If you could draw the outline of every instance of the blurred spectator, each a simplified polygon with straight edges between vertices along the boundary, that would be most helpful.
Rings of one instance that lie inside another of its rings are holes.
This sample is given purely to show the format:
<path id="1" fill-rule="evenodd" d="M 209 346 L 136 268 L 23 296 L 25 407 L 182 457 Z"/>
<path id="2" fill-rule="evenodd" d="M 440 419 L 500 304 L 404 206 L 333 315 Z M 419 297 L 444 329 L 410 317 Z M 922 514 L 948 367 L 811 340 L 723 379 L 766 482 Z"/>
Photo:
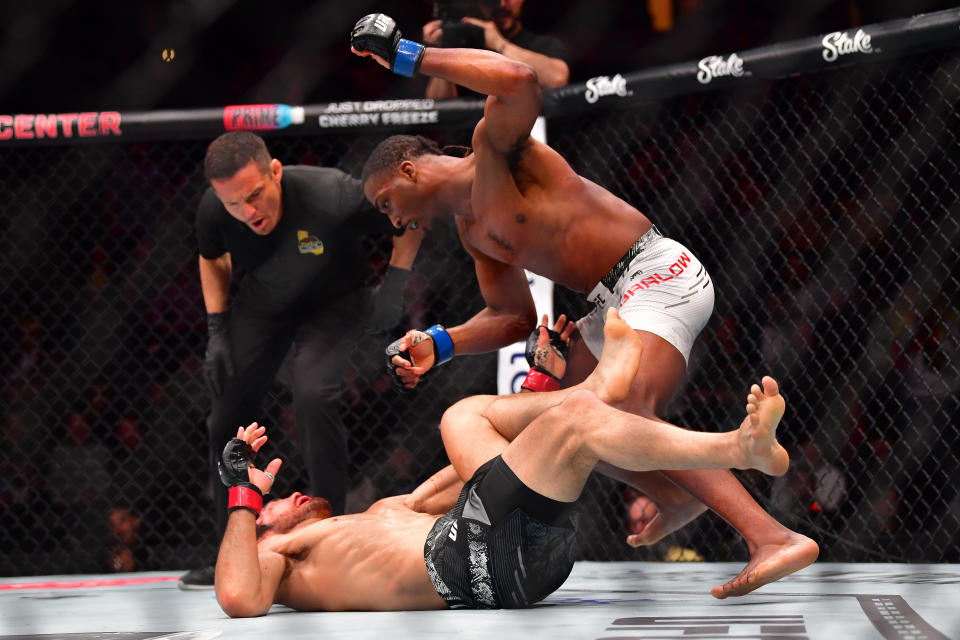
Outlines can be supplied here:
<path id="1" fill-rule="evenodd" d="M 16 402 L 9 405 L 0 427 L 0 450 L 4 455 L 0 457 L 0 510 L 27 506 L 31 500 L 31 496 L 42 484 L 41 468 L 45 460 L 45 445 L 48 438 L 37 422 L 32 420 L 26 405 L 22 402 Z"/>
<path id="2" fill-rule="evenodd" d="M 107 570 L 111 572 L 129 572 L 142 569 L 142 564 L 138 556 L 142 556 L 140 541 L 141 518 L 126 508 L 122 507 L 112 507 L 108 514 L 108 520 L 111 530 L 111 544 L 107 560 Z"/>
<path id="3" fill-rule="evenodd" d="M 65 418 L 65 436 L 62 442 L 52 450 L 48 469 L 45 474 L 53 502 L 69 509 L 90 509 L 99 503 L 109 485 L 110 477 L 106 465 L 111 458 L 109 450 L 94 439 L 87 415 L 79 411 L 72 411 Z"/>
<path id="4" fill-rule="evenodd" d="M 859 536 L 862 545 L 883 557 L 915 557 L 923 553 L 922 549 L 916 549 L 916 543 L 923 538 L 913 524 L 907 526 L 904 521 L 905 512 L 908 506 L 904 501 L 900 491 L 896 487 L 880 485 L 869 490 L 869 511 L 864 520 L 864 526 Z"/>
<path id="5" fill-rule="evenodd" d="M 881 538 L 893 535 L 900 525 L 901 520 L 899 516 L 901 511 L 901 501 L 899 493 L 893 488 L 886 488 L 880 492 L 873 502 L 873 511 L 874 521 L 867 526 L 873 525 L 873 530 L 877 531 L 881 534 Z"/>
<path id="6" fill-rule="evenodd" d="M 104 558 L 109 542 L 105 535 L 105 521 L 104 517 L 111 478 L 107 468 L 111 452 L 95 438 L 87 415 L 79 411 L 71 411 L 64 419 L 60 444 L 52 449 L 44 474 L 49 510 L 43 517 L 45 529 L 57 542 L 53 548 L 53 552 L 72 553 L 77 557 L 73 562 L 83 563 L 85 557 Z M 86 523 L 82 528 L 76 523 Z"/>
<path id="7" fill-rule="evenodd" d="M 677 15 L 697 11 L 702 8 L 703 0 L 668 0 L 647 0 L 646 4 L 650 19 L 652 29 L 656 32 L 666 32 L 671 30 L 675 27 Z"/>
<path id="8" fill-rule="evenodd" d="M 792 456 L 791 467 L 785 475 L 775 478 L 771 484 L 771 506 L 788 522 L 798 523 L 807 520 L 813 520 L 819 524 L 835 530 L 838 524 L 836 520 L 841 507 L 847 496 L 847 481 L 843 472 L 839 467 L 824 460 L 817 442 L 809 441 L 800 446 L 798 455 Z"/>
<path id="9" fill-rule="evenodd" d="M 622 492 L 626 513 L 626 528 L 629 544 L 635 545 L 640 544 L 640 548 L 649 547 L 656 558 L 666 561 L 704 561 L 696 547 L 702 548 L 704 541 L 697 538 L 697 529 L 692 526 L 683 526 L 660 540 L 654 540 L 644 535 L 643 530 L 647 523 L 658 515 L 659 507 L 657 503 L 680 505 L 685 509 L 685 513 L 681 518 L 683 522 L 691 522 L 706 511 L 706 507 L 699 503 L 683 500 L 684 490 L 675 485 L 663 485 L 658 489 L 661 493 L 656 501 L 632 487 L 628 487 Z M 613 530 L 620 531 L 620 526 L 613 526 Z"/>
<path id="10" fill-rule="evenodd" d="M 144 468 L 160 468 L 155 462 L 157 451 L 147 449 L 141 446 L 143 435 L 143 428 L 139 417 L 131 412 L 120 416 L 114 426 L 109 441 L 112 454 L 107 462 L 110 475 L 109 492 L 105 489 L 108 499 L 113 503 L 133 504 L 145 491 L 149 491 L 155 481 L 155 473 L 148 476 L 143 472 Z"/>
<path id="11" fill-rule="evenodd" d="M 570 74 L 568 63 L 569 54 L 565 45 L 559 39 L 548 35 L 536 34 L 523 27 L 521 16 L 525 0 L 475 0 L 475 6 L 464 15 L 460 6 L 464 3 L 438 2 L 433 5 L 439 8 L 433 20 L 424 25 L 422 31 L 423 44 L 430 46 L 482 48 L 497 52 L 510 59 L 526 63 L 536 71 L 541 88 L 548 89 L 564 86 L 568 83 Z M 457 97 L 462 89 L 450 82 L 439 78 L 429 78 L 425 96 L 432 99 L 441 99 Z"/>

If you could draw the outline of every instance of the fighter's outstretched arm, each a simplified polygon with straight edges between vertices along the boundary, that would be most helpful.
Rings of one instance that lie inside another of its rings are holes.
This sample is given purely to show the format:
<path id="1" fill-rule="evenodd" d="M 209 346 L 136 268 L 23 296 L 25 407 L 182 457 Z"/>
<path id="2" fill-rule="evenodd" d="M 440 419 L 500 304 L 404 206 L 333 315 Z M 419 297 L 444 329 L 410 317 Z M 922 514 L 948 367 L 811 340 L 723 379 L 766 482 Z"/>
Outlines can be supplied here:
<path id="1" fill-rule="evenodd" d="M 351 50 L 361 57 L 371 56 L 381 65 L 399 74 L 411 76 L 418 71 L 427 76 L 443 79 L 488 96 L 485 111 L 487 136 L 493 148 L 504 154 L 529 135 L 541 107 L 541 91 L 535 70 L 530 66 L 497 53 L 480 49 L 469 49 L 428 47 L 402 38 L 395 21 L 384 14 L 371 14 L 359 20 L 351 34 Z"/>
<path id="2" fill-rule="evenodd" d="M 229 284 L 232 272 L 232 262 L 230 253 L 225 253 L 221 256 L 212 260 L 199 256 L 199 270 L 202 290 L 206 311 L 210 313 L 222 313 L 227 309 Z"/>
<path id="3" fill-rule="evenodd" d="M 476 49 L 453 49 L 426 47 L 419 72 L 427 76 L 440 78 L 488 96 L 484 111 L 487 136 L 493 148 L 502 153 L 506 153 L 529 135 L 541 108 L 542 96 L 536 72 L 527 64 L 507 58 L 495 52 Z"/>
<path id="4" fill-rule="evenodd" d="M 537 319 L 535 306 L 526 275 L 521 268 L 500 262 L 473 248 L 465 236 L 461 223 L 457 222 L 461 243 L 473 259 L 478 284 L 486 307 L 459 326 L 447 328 L 459 354 L 484 353 L 525 339 L 536 326 Z"/>
<path id="5" fill-rule="evenodd" d="M 262 494 L 268 493 L 281 464 L 280 458 L 272 460 L 264 472 L 254 467 L 251 460 L 252 454 L 260 449 L 266 441 L 265 428 L 253 423 L 247 427 L 238 429 L 237 438 L 244 442 L 230 441 L 224 453 L 225 464 L 221 461 L 220 470 L 222 479 L 231 486 L 231 510 L 215 567 L 215 595 L 222 609 L 231 617 L 252 617 L 266 614 L 273 603 L 285 571 L 287 558 L 273 551 L 258 549 L 256 534 L 256 521 L 262 502 Z"/>
<path id="6" fill-rule="evenodd" d="M 477 279 L 486 307 L 459 325 L 444 327 L 450 343 L 448 356 L 485 353 L 525 339 L 536 326 L 536 310 L 526 275 L 522 269 L 497 261 L 474 249 L 464 235 L 461 222 L 457 222 L 463 245 L 474 259 Z M 409 352 L 410 359 L 400 355 L 393 355 L 389 360 L 398 383 L 408 389 L 415 388 L 422 376 L 439 362 L 446 362 L 446 359 L 436 360 L 435 344 L 429 336 L 418 330 L 411 330 L 387 349 L 395 348 L 394 353 Z"/>
<path id="7" fill-rule="evenodd" d="M 231 617 L 254 617 L 266 614 L 273 603 L 285 569 L 286 558 L 274 551 L 258 550 L 256 535 L 256 518 L 253 513 L 246 510 L 239 510 L 230 514 L 219 552 L 215 570 L 215 589 L 216 599 L 225 613 Z"/>
<path id="8" fill-rule="evenodd" d="M 422 513 L 433 514 L 441 514 L 445 513 L 455 506 L 457 499 L 462 488 L 463 482 L 452 465 L 448 465 L 434 474 L 420 485 L 403 500 L 404 504 L 412 510 Z"/>

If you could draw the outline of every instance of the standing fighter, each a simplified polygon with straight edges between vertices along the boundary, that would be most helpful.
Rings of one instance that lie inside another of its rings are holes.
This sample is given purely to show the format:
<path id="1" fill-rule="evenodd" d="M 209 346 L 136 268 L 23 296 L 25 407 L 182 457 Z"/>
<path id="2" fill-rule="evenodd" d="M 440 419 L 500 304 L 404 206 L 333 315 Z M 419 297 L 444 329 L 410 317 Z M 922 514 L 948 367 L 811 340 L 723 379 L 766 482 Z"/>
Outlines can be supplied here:
<path id="1" fill-rule="evenodd" d="M 578 336 L 571 348 L 567 378 L 575 383 L 594 367 L 603 345 L 603 307 L 614 303 L 644 344 L 643 360 L 629 395 L 617 407 L 653 419 L 681 386 L 692 342 L 708 321 L 715 299 L 710 277 L 692 252 L 673 240 L 663 237 L 646 216 L 608 191 L 575 173 L 559 153 L 529 136 L 541 105 L 541 91 L 532 68 L 487 50 L 428 48 L 402 38 L 394 20 L 381 13 L 362 18 L 352 32 L 351 49 L 360 56 L 372 56 L 383 66 L 407 77 L 417 72 L 461 85 L 488 96 L 483 116 L 472 134 L 472 154 L 464 158 L 447 156 L 423 137 L 393 136 L 373 150 L 362 172 L 367 198 L 398 227 L 428 227 L 433 219 L 454 216 L 463 247 L 474 257 L 477 278 L 488 307 L 459 326 L 410 332 L 393 346 L 400 353 L 410 348 L 412 362 L 395 355 L 396 375 L 411 389 L 425 372 L 459 354 L 481 353 L 521 340 L 531 329 L 536 316 L 523 267 L 585 295 L 597 308 L 578 322 Z M 766 513 L 728 470 L 700 470 L 641 473 L 606 468 L 606 472 L 633 485 L 655 500 L 647 505 L 647 523 L 642 532 L 627 539 L 632 544 L 650 544 L 693 519 L 707 506 L 729 521 L 746 539 L 752 558 L 740 575 L 711 591 L 718 598 L 741 595 L 810 564 L 820 552 L 815 541 L 787 529 Z M 676 491 L 677 484 L 695 497 Z"/>
<path id="2" fill-rule="evenodd" d="M 786 407 L 775 380 L 766 376 L 747 396 L 747 417 L 738 429 L 724 433 L 693 432 L 621 411 L 605 403 L 625 399 L 640 362 L 642 342 L 611 308 L 605 330 L 606 343 L 597 369 L 579 388 L 547 393 L 468 397 L 448 409 L 440 427 L 450 464 L 410 494 L 381 500 L 365 512 L 332 518 L 326 502 L 298 494 L 262 506 L 262 495 L 269 492 L 282 461 L 274 458 L 261 472 L 251 459 L 266 441 L 265 430 L 254 422 L 224 448 L 221 476 L 230 487 L 230 519 L 218 554 L 215 596 L 230 617 L 263 616 L 275 602 L 300 610 L 398 610 L 460 608 L 516 608 L 530 606 L 559 588 L 570 573 L 576 555 L 575 504 L 594 466 L 600 461 L 632 470 L 703 468 L 755 468 L 772 475 L 784 474 L 790 460 L 774 434 Z"/>

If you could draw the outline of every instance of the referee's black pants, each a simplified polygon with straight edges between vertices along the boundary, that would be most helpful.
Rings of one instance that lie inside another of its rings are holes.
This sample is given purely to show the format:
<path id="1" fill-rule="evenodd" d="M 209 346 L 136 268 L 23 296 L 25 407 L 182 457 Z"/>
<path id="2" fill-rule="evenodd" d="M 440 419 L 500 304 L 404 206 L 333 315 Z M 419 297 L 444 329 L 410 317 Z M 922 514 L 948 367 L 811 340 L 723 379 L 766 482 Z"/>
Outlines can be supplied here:
<path id="1" fill-rule="evenodd" d="M 339 411 L 346 370 L 352 350 L 361 334 L 367 298 L 364 290 L 344 296 L 310 313 L 296 311 L 282 317 L 268 317 L 250 312 L 238 303 L 231 309 L 229 332 L 235 375 L 226 382 L 221 395 L 214 400 L 207 424 L 209 438 L 210 476 L 217 516 L 218 540 L 225 528 L 227 516 L 227 489 L 218 478 L 217 461 L 227 441 L 236 436 L 238 427 L 262 420 L 262 400 L 275 378 L 292 344 L 294 349 L 292 391 L 296 425 L 300 438 L 301 452 L 310 483 L 308 494 L 327 498 L 334 514 L 343 514 L 347 485 L 348 458 L 344 423 Z"/>

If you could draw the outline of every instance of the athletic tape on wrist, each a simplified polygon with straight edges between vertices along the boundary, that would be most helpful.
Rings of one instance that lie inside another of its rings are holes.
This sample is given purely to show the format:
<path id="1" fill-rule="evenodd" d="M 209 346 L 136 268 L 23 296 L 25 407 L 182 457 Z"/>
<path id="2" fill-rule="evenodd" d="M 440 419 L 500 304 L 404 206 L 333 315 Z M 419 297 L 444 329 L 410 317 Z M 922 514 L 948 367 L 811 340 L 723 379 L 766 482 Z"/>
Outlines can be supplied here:
<path id="1" fill-rule="evenodd" d="M 435 324 L 424 331 L 432 337 L 434 343 L 435 357 L 434 367 L 445 363 L 452 359 L 454 355 L 454 347 L 452 339 L 446 330 L 442 325 Z"/>
<path id="2" fill-rule="evenodd" d="M 259 489 L 252 485 L 249 486 L 240 485 L 230 487 L 228 497 L 228 513 L 232 512 L 237 509 L 245 508 L 253 512 L 255 516 L 259 517 L 263 504 L 263 499 Z"/>
<path id="3" fill-rule="evenodd" d="M 551 375 L 538 370 L 535 368 L 531 368 L 528 373 L 521 387 L 532 391 L 554 391 L 559 389 L 560 385 L 559 380 Z"/>
<path id="4" fill-rule="evenodd" d="M 408 77 L 412 77 L 418 69 L 424 48 L 422 44 L 409 40 L 401 38 L 398 43 L 392 69 L 394 73 Z"/>

